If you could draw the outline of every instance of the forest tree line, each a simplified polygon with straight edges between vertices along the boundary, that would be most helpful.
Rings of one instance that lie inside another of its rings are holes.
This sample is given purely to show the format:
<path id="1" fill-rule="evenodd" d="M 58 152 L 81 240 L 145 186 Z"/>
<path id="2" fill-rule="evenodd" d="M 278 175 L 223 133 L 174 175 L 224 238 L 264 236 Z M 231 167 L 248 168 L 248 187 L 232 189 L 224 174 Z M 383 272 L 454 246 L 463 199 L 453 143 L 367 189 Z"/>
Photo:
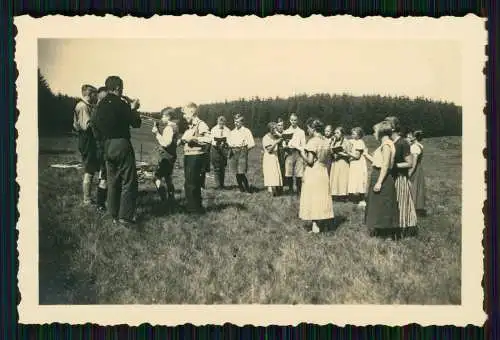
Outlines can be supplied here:
<path id="1" fill-rule="evenodd" d="M 407 97 L 389 97 L 377 95 L 356 96 L 323 94 L 309 95 L 304 94 L 286 98 L 253 98 L 199 105 L 199 116 L 211 127 L 215 125 L 218 117 L 222 115 L 226 117 L 229 128 L 233 127 L 232 117 L 237 113 L 243 114 L 247 126 L 257 138 L 263 136 L 267 131 L 267 123 L 281 118 L 288 122 L 288 115 L 293 112 L 297 113 L 300 121 L 304 122 L 310 117 L 315 117 L 335 127 L 342 126 L 348 131 L 351 127 L 360 126 L 367 133 L 371 133 L 374 124 L 389 115 L 398 116 L 404 126 L 414 129 L 422 129 L 427 137 L 448 136 L 462 136 L 462 108 L 452 103 L 438 102 L 423 98 L 411 99 Z M 74 108 L 79 98 L 53 93 L 39 70 L 38 77 L 38 120 L 40 135 L 65 133 L 71 131 Z M 142 112 L 143 115 L 159 119 L 159 112 Z M 180 108 L 176 108 L 176 118 L 180 120 L 181 114 Z"/>

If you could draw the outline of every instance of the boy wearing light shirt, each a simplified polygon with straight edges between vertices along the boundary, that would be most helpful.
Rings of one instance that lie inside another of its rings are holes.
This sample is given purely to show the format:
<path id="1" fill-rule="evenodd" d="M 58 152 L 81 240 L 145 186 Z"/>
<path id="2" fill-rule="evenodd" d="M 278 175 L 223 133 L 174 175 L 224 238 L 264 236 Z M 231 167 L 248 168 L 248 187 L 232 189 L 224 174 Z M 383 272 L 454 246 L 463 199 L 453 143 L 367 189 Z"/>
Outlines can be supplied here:
<path id="1" fill-rule="evenodd" d="M 161 119 L 165 126 L 161 133 L 157 124 L 153 126 L 152 132 L 159 144 L 158 151 L 158 164 L 155 173 L 155 185 L 162 201 L 168 200 L 170 204 L 169 206 L 171 209 L 175 199 L 175 190 L 172 179 L 173 170 L 177 157 L 177 142 L 178 134 L 177 125 L 171 120 L 174 110 L 170 106 L 161 111 Z M 165 181 L 166 189 L 162 184 L 162 179 Z"/>
<path id="2" fill-rule="evenodd" d="M 73 128 L 78 134 L 78 148 L 82 157 L 82 164 L 84 169 L 84 173 L 82 186 L 83 194 L 83 204 L 88 205 L 92 204 L 91 193 L 91 186 L 94 175 L 99 169 L 96 139 L 95 138 L 92 126 L 92 122 L 94 107 L 97 98 L 96 94 L 97 90 L 94 86 L 84 84 L 81 89 L 82 93 L 82 98 L 76 105 L 74 111 Z"/>
<path id="3" fill-rule="evenodd" d="M 302 178 L 304 171 L 304 163 L 298 150 L 306 146 L 306 141 L 305 132 L 298 125 L 298 118 L 297 114 L 293 113 L 290 116 L 290 127 L 284 131 L 284 134 L 294 133 L 288 144 L 287 153 L 285 160 L 285 175 L 284 186 L 288 186 L 290 192 L 293 192 L 293 177 L 295 176 L 297 192 L 300 195 L 302 183 Z"/>
<path id="4" fill-rule="evenodd" d="M 218 189 L 224 189 L 225 171 L 227 163 L 227 156 L 228 146 L 227 141 L 231 131 L 225 124 L 226 120 L 224 116 L 219 116 L 217 121 L 217 125 L 213 127 L 210 134 L 212 138 L 211 157 L 211 161 L 214 169 L 215 177 L 216 184 Z"/>
<path id="5" fill-rule="evenodd" d="M 201 189 L 202 184 L 201 182 L 205 164 L 206 145 L 211 143 L 210 130 L 206 123 L 201 120 L 197 115 L 197 105 L 192 102 L 182 109 L 184 118 L 190 126 L 184 133 L 180 142 L 184 145 L 184 164 L 185 186 L 185 192 L 187 203 L 187 211 L 193 213 L 203 213 L 204 209 L 202 204 Z"/>
<path id="6" fill-rule="evenodd" d="M 231 155 L 230 160 L 231 167 L 236 174 L 237 181 L 240 191 L 250 193 L 250 189 L 246 173 L 248 169 L 248 151 L 255 146 L 254 139 L 250 130 L 243 126 L 243 116 L 238 113 L 235 117 L 235 127 L 231 132 L 228 141 Z"/>

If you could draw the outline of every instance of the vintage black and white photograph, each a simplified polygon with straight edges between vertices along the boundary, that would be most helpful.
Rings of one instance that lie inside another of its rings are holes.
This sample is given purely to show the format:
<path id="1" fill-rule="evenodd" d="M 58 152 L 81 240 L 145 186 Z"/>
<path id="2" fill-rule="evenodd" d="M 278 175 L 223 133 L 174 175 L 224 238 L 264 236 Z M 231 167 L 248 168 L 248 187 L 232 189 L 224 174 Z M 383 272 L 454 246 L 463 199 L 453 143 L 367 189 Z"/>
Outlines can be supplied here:
<path id="1" fill-rule="evenodd" d="M 460 306 L 463 302 L 463 230 L 463 218 L 464 152 L 470 139 L 484 140 L 485 128 L 480 125 L 472 135 L 464 120 L 481 123 L 483 113 L 464 110 L 467 76 L 463 71 L 464 43 L 455 39 L 305 37 L 243 38 L 95 37 L 87 36 L 36 38 L 36 94 L 32 119 L 36 143 L 37 169 L 30 169 L 37 178 L 37 238 L 38 305 L 403 305 Z"/>

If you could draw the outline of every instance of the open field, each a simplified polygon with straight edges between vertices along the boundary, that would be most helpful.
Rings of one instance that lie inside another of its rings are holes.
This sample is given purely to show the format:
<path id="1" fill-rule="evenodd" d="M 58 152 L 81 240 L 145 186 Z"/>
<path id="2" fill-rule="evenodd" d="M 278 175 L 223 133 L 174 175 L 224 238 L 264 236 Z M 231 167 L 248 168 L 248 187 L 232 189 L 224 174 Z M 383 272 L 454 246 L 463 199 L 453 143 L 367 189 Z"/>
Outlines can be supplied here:
<path id="1" fill-rule="evenodd" d="M 235 180 L 228 170 L 228 183 L 234 189 L 220 192 L 213 190 L 213 179 L 207 178 L 208 189 L 203 192 L 204 203 L 208 211 L 204 217 L 187 215 L 180 211 L 169 215 L 160 205 L 152 183 L 141 183 L 138 213 L 140 224 L 127 232 L 113 225 L 109 217 L 96 214 L 93 209 L 81 207 L 81 176 L 78 169 L 51 169 L 48 164 L 79 159 L 75 137 L 40 138 L 39 179 L 39 234 L 40 304 L 213 304 L 250 303 L 273 304 L 461 304 L 461 137 L 443 137 L 424 140 L 425 149 L 424 166 L 427 174 L 428 216 L 420 219 L 421 231 L 416 237 L 395 241 L 370 237 L 362 224 L 362 212 L 349 203 L 335 203 L 334 207 L 339 226 L 317 235 L 309 234 L 298 216 L 298 198 L 289 196 L 273 198 L 263 189 L 260 142 L 251 153 L 249 181 L 258 191 L 251 195 L 241 193 L 234 188 Z M 148 126 L 134 132 L 134 142 L 138 161 L 141 143 L 144 161 L 151 159 L 154 142 Z M 183 205 L 183 178 L 182 159 L 180 155 L 174 179 L 179 201 Z M 367 136 L 366 141 L 372 151 L 374 146 L 373 138 Z"/>

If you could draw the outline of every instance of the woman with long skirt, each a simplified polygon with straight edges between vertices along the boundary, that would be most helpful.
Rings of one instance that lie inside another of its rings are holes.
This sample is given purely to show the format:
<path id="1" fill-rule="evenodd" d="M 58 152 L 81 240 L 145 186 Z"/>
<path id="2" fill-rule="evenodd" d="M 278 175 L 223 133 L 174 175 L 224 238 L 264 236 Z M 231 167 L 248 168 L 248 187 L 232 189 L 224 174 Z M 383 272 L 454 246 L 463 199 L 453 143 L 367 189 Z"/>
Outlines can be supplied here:
<path id="1" fill-rule="evenodd" d="M 311 232 L 316 233 L 320 231 L 318 224 L 322 221 L 329 220 L 334 218 L 333 206 L 332 201 L 330 196 L 329 181 L 326 165 L 327 161 L 330 156 L 330 145 L 327 139 L 322 135 L 323 129 L 323 123 L 316 118 L 307 122 L 307 129 L 308 133 L 311 137 L 308 141 L 305 147 L 299 147 L 299 152 L 306 165 L 304 173 L 303 182 L 300 199 L 299 217 L 303 220 L 308 221 L 312 221 L 312 228 Z"/>
<path id="2" fill-rule="evenodd" d="M 351 130 L 351 149 L 349 153 L 350 158 L 348 191 L 351 201 L 361 207 L 366 207 L 365 197 L 367 189 L 368 174 L 366 160 L 362 155 L 367 152 L 367 148 L 363 140 L 364 133 L 360 127 L 356 127 Z"/>
<path id="3" fill-rule="evenodd" d="M 268 190 L 273 196 L 277 196 L 280 194 L 281 190 L 280 190 L 283 185 L 283 180 L 278 157 L 278 148 L 282 140 L 276 129 L 276 123 L 272 122 L 268 124 L 269 132 L 263 137 L 262 142 L 264 150 L 262 165 L 263 169 L 264 183 Z"/>
<path id="4" fill-rule="evenodd" d="M 407 134 L 407 139 L 410 144 L 410 151 L 413 157 L 413 166 L 409 170 L 409 176 L 412 187 L 412 196 L 414 200 L 417 215 L 423 216 L 426 214 L 425 205 L 425 177 L 422 162 L 424 152 L 424 148 L 421 142 L 423 138 L 423 132 L 419 130 L 415 131 L 409 131 Z"/>
<path id="5" fill-rule="evenodd" d="M 395 236 L 395 232 L 399 230 L 399 212 L 394 179 L 390 173 L 394 163 L 395 153 L 395 147 L 390 138 L 392 131 L 392 127 L 390 123 L 386 122 L 382 122 L 374 125 L 374 135 L 380 144 L 371 157 L 368 153 L 363 153 L 364 158 L 372 163 L 372 168 L 365 212 L 365 223 L 369 230 L 378 236 L 389 235 Z"/>
<path id="6" fill-rule="evenodd" d="M 404 235 L 409 230 L 416 231 L 417 221 L 417 217 L 414 202 L 412 195 L 411 184 L 408 175 L 408 171 L 413 165 L 413 159 L 411 155 L 409 143 L 401 135 L 401 126 L 398 118 L 392 116 L 384 119 L 392 125 L 393 131 L 391 137 L 395 147 L 395 160 L 391 172 L 395 182 L 400 218 L 400 225 L 401 231 Z"/>

